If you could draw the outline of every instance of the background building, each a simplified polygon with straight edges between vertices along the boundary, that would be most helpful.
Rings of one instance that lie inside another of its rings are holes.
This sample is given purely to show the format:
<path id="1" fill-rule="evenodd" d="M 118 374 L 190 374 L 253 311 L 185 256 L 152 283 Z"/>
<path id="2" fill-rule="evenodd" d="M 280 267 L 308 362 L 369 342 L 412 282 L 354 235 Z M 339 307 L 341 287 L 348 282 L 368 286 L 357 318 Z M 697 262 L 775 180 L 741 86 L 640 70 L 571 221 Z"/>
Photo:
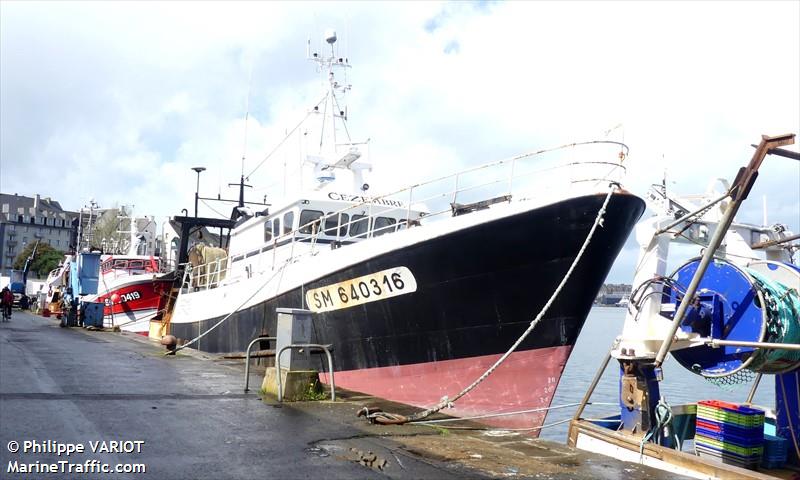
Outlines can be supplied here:
<path id="1" fill-rule="evenodd" d="M 83 230 L 88 233 L 83 237 L 82 248 L 97 248 L 105 254 L 119 255 L 121 254 L 158 256 L 157 233 L 157 223 L 153 217 L 133 217 L 133 206 L 122 206 L 105 209 L 99 208 L 93 210 L 95 217 L 92 223 L 83 226 Z M 84 209 L 82 216 L 87 217 L 92 215 Z"/>
<path id="2" fill-rule="evenodd" d="M 162 260 L 162 263 L 169 269 L 175 269 L 177 266 L 180 242 L 181 224 L 172 220 L 167 220 L 161 226 L 161 234 L 157 239 L 157 250 Z M 221 246 L 221 242 L 227 244 L 228 239 L 218 234 L 212 233 L 206 226 L 193 231 L 189 236 L 188 249 L 199 243 L 203 243 L 208 245 L 217 247 Z"/>
<path id="3" fill-rule="evenodd" d="M 632 286 L 628 284 L 604 284 L 599 291 L 594 304 L 605 305 L 626 306 L 632 291 Z"/>
<path id="4" fill-rule="evenodd" d="M 38 194 L 33 197 L 0 193 L 0 277 L 9 277 L 15 259 L 27 245 L 38 240 L 66 253 L 77 251 L 78 235 L 82 236 L 81 249 L 97 248 L 107 254 L 132 254 L 161 256 L 165 265 L 174 268 L 180 242 L 180 225 L 174 221 L 168 220 L 159 225 L 153 217 L 134 217 L 135 230 L 131 235 L 131 218 L 132 210 L 125 206 L 106 209 L 101 208 L 93 201 L 78 212 L 64 210 L 58 202 Z M 189 241 L 189 247 L 201 242 L 218 247 L 221 240 L 226 244 L 226 239 L 206 228 L 192 231 Z"/>
<path id="5" fill-rule="evenodd" d="M 157 224 L 154 217 L 140 217 L 136 219 L 136 242 L 137 240 L 136 253 L 139 255 L 150 255 L 159 256 L 157 232 Z"/>
<path id="6" fill-rule="evenodd" d="M 15 259 L 26 245 L 37 240 L 48 244 L 54 248 L 65 252 L 73 249 L 77 241 L 78 213 L 64 210 L 59 203 L 48 197 L 41 197 L 37 193 L 34 198 L 15 194 L 0 194 L 0 275 L 9 276 Z"/>

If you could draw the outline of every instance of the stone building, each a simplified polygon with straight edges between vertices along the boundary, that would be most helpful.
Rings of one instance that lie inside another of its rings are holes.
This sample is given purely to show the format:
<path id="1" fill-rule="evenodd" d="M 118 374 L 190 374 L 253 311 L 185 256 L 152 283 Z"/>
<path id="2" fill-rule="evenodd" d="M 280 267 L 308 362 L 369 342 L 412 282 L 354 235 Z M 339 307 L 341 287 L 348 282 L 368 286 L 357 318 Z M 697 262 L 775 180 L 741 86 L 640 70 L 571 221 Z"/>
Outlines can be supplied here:
<path id="1" fill-rule="evenodd" d="M 40 240 L 58 250 L 66 252 L 73 250 L 77 241 L 78 213 L 64 210 L 59 203 L 48 197 L 41 197 L 37 193 L 34 198 L 15 194 L 0 194 L 0 275 L 9 276 L 15 259 L 27 244 Z"/>

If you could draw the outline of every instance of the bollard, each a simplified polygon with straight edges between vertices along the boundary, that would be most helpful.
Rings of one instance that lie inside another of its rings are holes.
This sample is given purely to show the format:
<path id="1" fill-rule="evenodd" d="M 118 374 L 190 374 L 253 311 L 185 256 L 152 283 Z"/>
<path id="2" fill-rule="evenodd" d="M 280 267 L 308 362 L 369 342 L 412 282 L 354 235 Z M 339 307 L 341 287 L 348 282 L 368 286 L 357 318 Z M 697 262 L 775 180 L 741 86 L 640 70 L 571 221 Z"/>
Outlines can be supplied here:
<path id="1" fill-rule="evenodd" d="M 177 346 L 177 338 L 172 335 L 165 335 L 160 339 L 160 344 L 164 345 L 169 352 L 168 355 L 175 355 L 175 351 Z"/>

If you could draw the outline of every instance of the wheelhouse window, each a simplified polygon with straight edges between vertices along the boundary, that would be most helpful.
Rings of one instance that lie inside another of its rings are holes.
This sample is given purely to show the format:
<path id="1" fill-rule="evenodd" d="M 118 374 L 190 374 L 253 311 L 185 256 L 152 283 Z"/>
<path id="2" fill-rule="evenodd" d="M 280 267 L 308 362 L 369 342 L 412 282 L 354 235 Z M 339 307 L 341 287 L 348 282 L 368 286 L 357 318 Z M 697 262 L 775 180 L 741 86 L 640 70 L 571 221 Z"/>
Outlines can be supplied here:
<path id="1" fill-rule="evenodd" d="M 287 234 L 291 233 L 294 227 L 294 211 L 290 211 L 285 213 L 283 217 L 283 234 Z"/>
<path id="2" fill-rule="evenodd" d="M 264 242 L 268 242 L 272 240 L 273 237 L 272 232 L 272 220 L 267 220 L 269 221 L 264 222 Z"/>
<path id="3" fill-rule="evenodd" d="M 319 220 L 323 215 L 323 211 L 311 210 L 302 210 L 300 216 L 299 222 L 300 226 L 300 233 L 307 234 L 313 234 L 317 232 L 319 228 Z"/>
<path id="4" fill-rule="evenodd" d="M 393 232 L 395 229 L 396 219 L 387 217 L 376 217 L 374 224 L 374 229 L 373 236 L 379 236 L 388 233 Z"/>
<path id="5" fill-rule="evenodd" d="M 343 237 L 347 235 L 349 215 L 344 213 L 336 215 L 332 215 L 333 212 L 329 212 L 328 215 L 331 215 L 325 220 L 324 231 L 325 234 L 331 236 L 337 236 L 337 227 L 338 229 L 338 236 Z"/>
<path id="6" fill-rule="evenodd" d="M 273 221 L 273 224 L 272 233 L 274 237 L 279 237 L 281 234 L 280 223 L 280 219 L 276 217 Z"/>
<path id="7" fill-rule="evenodd" d="M 353 215 L 349 233 L 351 237 L 362 238 L 366 238 L 369 227 L 368 217 L 361 215 Z"/>

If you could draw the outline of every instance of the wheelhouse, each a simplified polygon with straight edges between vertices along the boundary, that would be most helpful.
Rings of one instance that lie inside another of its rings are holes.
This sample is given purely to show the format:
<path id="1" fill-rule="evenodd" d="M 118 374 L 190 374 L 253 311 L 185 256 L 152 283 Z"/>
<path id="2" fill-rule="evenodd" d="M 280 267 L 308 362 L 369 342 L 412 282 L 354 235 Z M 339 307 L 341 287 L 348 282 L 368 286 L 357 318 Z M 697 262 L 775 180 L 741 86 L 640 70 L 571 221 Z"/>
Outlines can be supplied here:
<path id="1" fill-rule="evenodd" d="M 102 274 L 106 274 L 114 272 L 118 274 L 123 273 L 133 274 L 150 273 L 156 273 L 161 271 L 161 263 L 160 259 L 153 257 L 117 257 L 109 256 L 102 261 L 101 266 L 101 270 Z"/>
<path id="2" fill-rule="evenodd" d="M 291 242 L 344 245 L 396 232 L 419 223 L 425 212 L 410 209 L 400 201 L 384 200 L 380 202 L 365 203 L 368 198 L 332 193 L 317 198 L 301 199 L 278 208 L 266 215 L 257 214 L 232 232 L 231 251 L 232 257 L 249 254 L 255 250 L 261 251 L 281 246 Z"/>

